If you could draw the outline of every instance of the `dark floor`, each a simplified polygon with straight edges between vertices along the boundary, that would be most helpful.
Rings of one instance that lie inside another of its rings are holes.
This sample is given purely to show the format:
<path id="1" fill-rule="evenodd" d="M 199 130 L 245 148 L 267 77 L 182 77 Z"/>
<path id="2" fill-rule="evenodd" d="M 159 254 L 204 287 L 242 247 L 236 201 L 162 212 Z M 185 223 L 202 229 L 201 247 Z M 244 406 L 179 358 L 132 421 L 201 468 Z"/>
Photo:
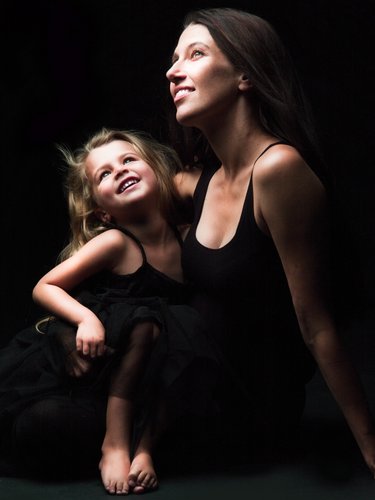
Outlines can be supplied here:
<path id="1" fill-rule="evenodd" d="M 375 498 L 375 481 L 364 464 L 358 450 L 339 410 L 318 373 L 307 387 L 307 399 L 298 453 L 294 457 L 272 465 L 236 465 L 219 467 L 213 472 L 206 467 L 194 467 L 174 473 L 167 473 L 168 467 L 160 476 L 160 489 L 152 494 L 154 500 L 222 500 L 230 499 L 275 500 L 369 500 Z M 44 482 L 11 477 L 0 477 L 0 497 L 4 500 L 37 500 L 44 499 L 94 500 L 108 496 L 102 486 L 99 477 L 76 481 L 68 481 Z M 373 411 L 375 408 L 375 360 L 366 358 L 366 351 L 358 354 L 354 351 L 356 361 L 361 368 L 360 372 Z"/>

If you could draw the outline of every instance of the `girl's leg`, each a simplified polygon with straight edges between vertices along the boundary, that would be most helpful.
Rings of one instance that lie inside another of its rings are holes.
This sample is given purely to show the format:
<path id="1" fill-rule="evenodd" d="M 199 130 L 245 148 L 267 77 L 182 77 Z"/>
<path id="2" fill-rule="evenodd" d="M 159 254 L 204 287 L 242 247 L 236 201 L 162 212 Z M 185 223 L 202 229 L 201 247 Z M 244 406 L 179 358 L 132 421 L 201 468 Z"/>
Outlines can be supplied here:
<path id="1" fill-rule="evenodd" d="M 159 438 L 163 431 L 166 420 L 165 419 L 161 404 L 160 404 L 158 413 L 155 417 L 152 422 L 148 422 L 137 445 L 131 465 L 128 478 L 128 482 L 130 487 L 133 492 L 138 494 L 158 488 L 158 482 L 152 458 L 152 452 Z"/>
<path id="2" fill-rule="evenodd" d="M 116 494 L 125 494 L 129 493 L 128 476 L 130 465 L 130 454 L 131 436 L 133 417 L 133 402 L 113 395 L 109 395 L 107 407 L 106 422 L 106 431 L 102 446 L 102 457 L 99 464 L 103 485 L 109 493 Z"/>
<path id="3" fill-rule="evenodd" d="M 131 463 L 128 479 L 129 485 L 134 493 L 142 493 L 157 488 L 158 482 L 151 454 L 154 444 L 152 433 L 150 426 L 147 426 L 142 436 Z"/>
<path id="4" fill-rule="evenodd" d="M 113 374 L 108 399 L 106 419 L 106 432 L 102 446 L 102 458 L 99 465 L 104 486 L 109 493 L 116 494 L 129 494 L 129 488 L 128 478 L 131 462 L 130 458 L 133 426 L 134 397 L 138 388 L 138 384 L 143 373 L 154 343 L 159 333 L 158 327 L 152 323 L 141 323 L 135 326 L 129 337 L 128 347 L 121 361 L 120 365 Z"/>

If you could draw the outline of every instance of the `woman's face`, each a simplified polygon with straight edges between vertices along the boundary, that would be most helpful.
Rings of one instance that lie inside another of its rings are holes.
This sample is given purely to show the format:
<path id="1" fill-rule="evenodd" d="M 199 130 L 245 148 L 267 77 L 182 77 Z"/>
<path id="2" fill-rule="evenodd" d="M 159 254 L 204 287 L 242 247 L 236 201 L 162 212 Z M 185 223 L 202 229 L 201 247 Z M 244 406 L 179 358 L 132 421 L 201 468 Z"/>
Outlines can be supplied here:
<path id="1" fill-rule="evenodd" d="M 123 219 L 125 214 L 130 215 L 145 209 L 156 209 L 159 191 L 157 181 L 154 171 L 137 152 L 132 144 L 122 140 L 116 140 L 91 150 L 85 162 L 87 175 L 92 187 L 95 200 L 99 207 L 118 223 Z"/>
<path id="2" fill-rule="evenodd" d="M 238 96 L 238 88 L 241 75 L 217 46 L 209 31 L 205 26 L 198 24 L 190 24 L 182 33 L 180 37 L 172 59 L 172 65 L 166 74 L 170 84 L 170 92 L 176 107 L 176 117 L 179 123 L 186 126 L 193 126 L 204 130 L 222 118 Z"/>

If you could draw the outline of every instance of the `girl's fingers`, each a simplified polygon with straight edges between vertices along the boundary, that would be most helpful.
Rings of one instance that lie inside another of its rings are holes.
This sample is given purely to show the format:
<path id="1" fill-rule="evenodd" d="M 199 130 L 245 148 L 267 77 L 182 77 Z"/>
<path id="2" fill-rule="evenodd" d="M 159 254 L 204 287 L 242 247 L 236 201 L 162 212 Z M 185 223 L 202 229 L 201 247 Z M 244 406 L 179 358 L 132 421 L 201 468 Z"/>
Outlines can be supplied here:
<path id="1" fill-rule="evenodd" d="M 83 344 L 82 340 L 77 338 L 76 341 L 76 348 L 78 352 L 82 352 L 83 348 Z"/>

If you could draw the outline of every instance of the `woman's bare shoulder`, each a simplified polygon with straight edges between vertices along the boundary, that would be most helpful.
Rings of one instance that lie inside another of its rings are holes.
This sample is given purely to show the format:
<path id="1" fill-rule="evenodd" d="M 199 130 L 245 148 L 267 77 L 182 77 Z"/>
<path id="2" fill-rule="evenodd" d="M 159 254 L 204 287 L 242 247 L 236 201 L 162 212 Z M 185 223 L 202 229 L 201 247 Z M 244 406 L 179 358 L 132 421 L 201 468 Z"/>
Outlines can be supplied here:
<path id="1" fill-rule="evenodd" d="M 256 162 L 253 173 L 254 183 L 260 188 L 279 188 L 298 185 L 302 187 L 306 183 L 313 185 L 323 187 L 319 179 L 295 147 L 285 144 L 281 144 L 271 148 Z"/>

